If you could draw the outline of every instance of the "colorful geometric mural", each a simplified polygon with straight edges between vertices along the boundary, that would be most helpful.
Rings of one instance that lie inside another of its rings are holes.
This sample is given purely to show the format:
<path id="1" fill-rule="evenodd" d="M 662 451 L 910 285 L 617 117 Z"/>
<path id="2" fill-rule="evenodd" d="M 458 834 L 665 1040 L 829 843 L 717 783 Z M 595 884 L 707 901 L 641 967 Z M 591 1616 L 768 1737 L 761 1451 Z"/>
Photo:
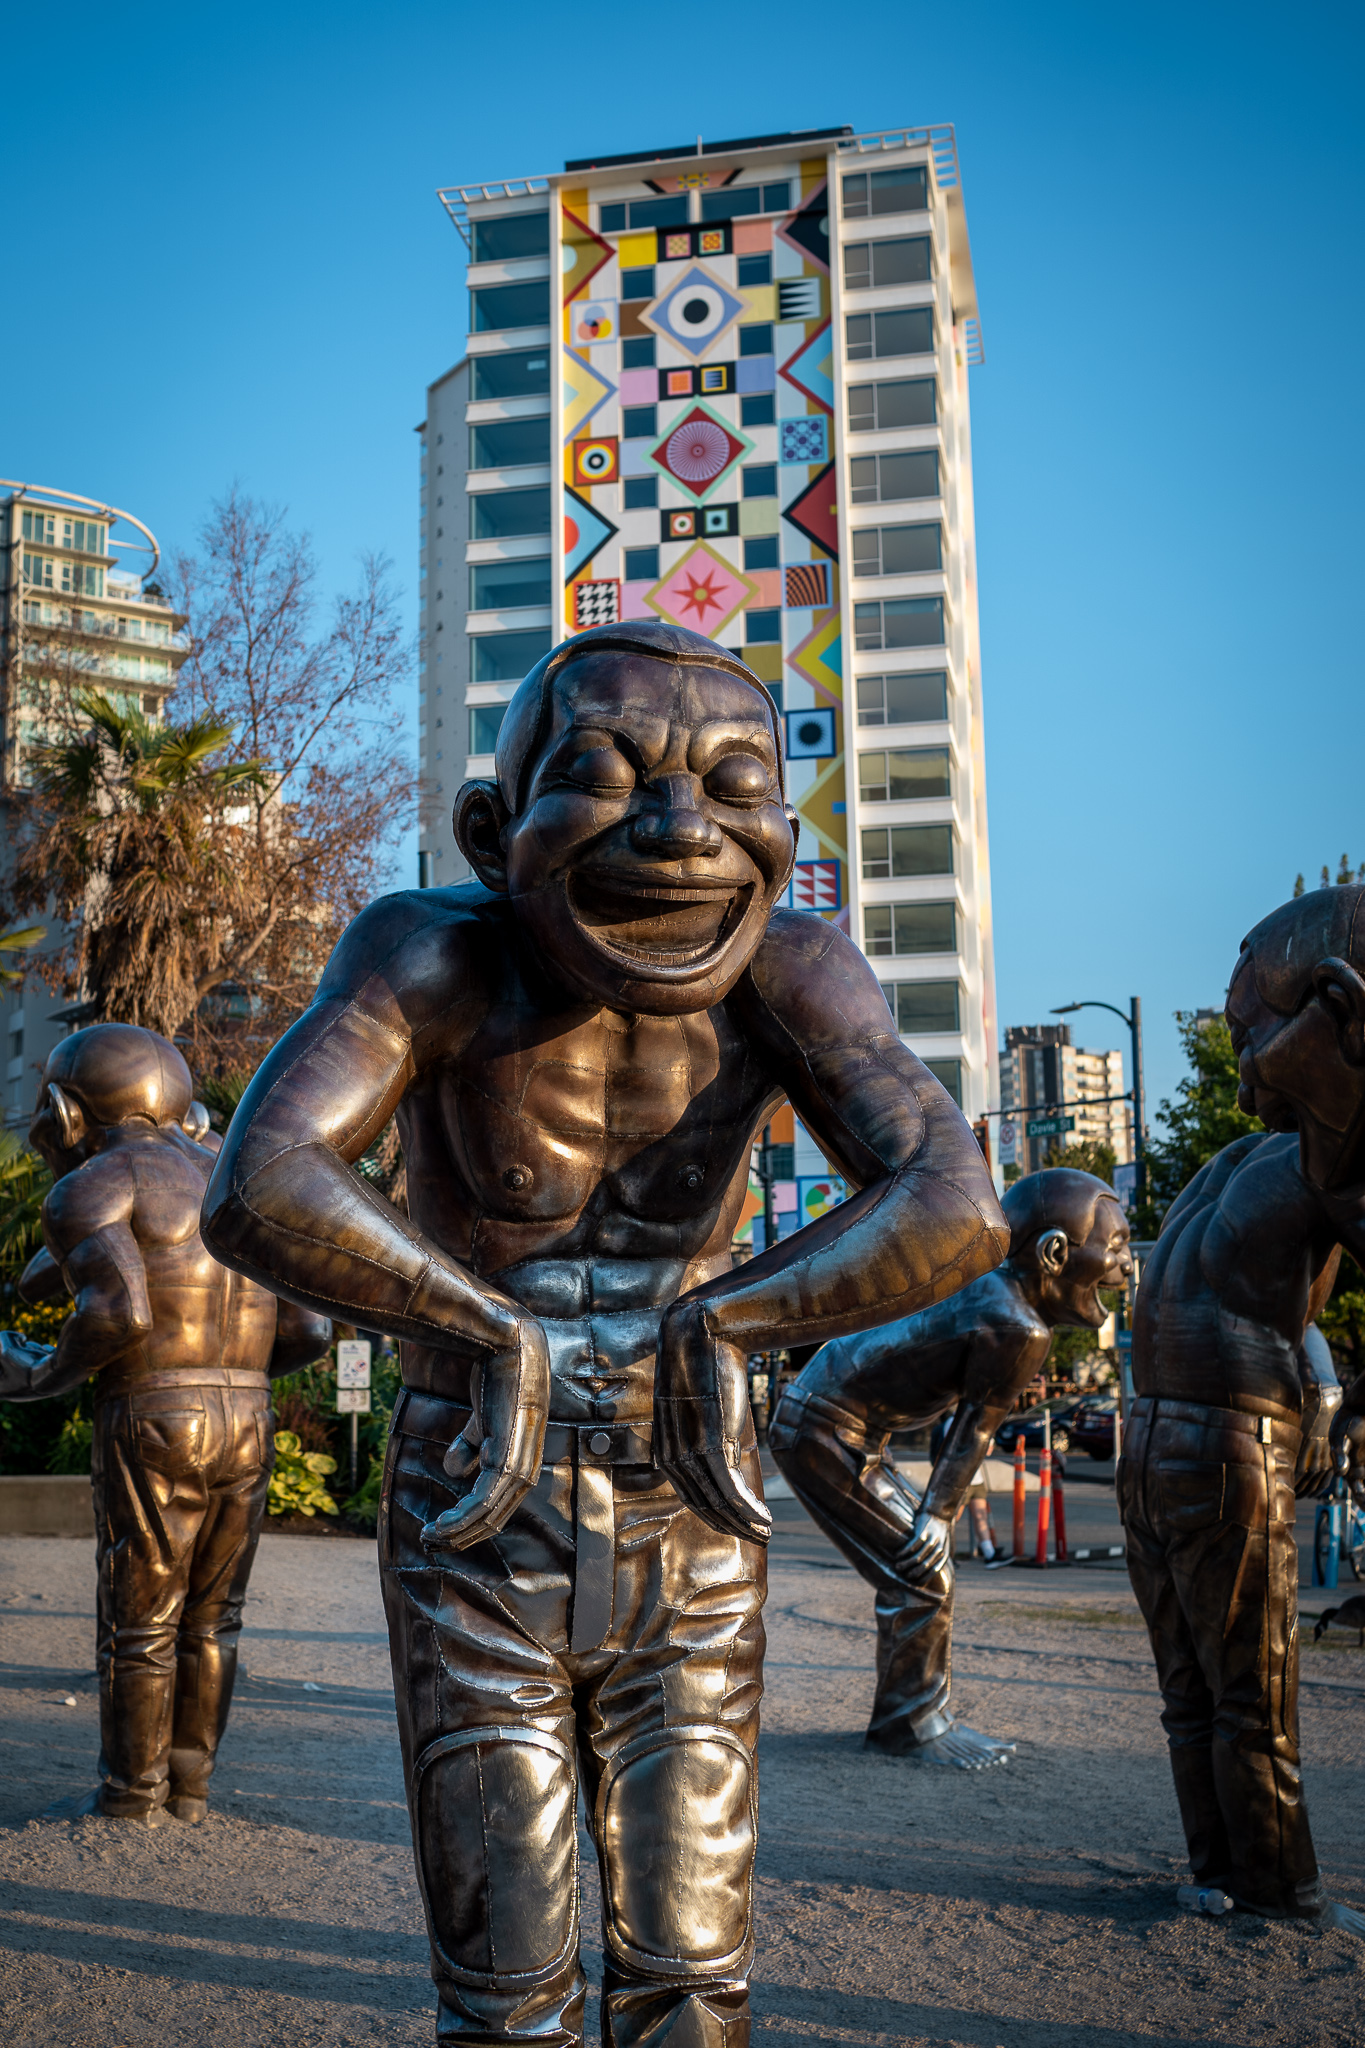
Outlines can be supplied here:
<path id="1" fill-rule="evenodd" d="M 754 448 L 752 440 L 737 431 L 710 407 L 698 402 L 677 418 L 648 454 L 660 471 L 700 503 L 719 487 L 737 462 Z"/>
<path id="2" fill-rule="evenodd" d="M 832 412 L 834 403 L 833 358 L 834 343 L 831 322 L 825 319 L 781 367 L 780 375 L 824 411 Z"/>
<path id="3" fill-rule="evenodd" d="M 617 481 L 619 474 L 619 441 L 617 436 L 605 436 L 600 438 L 582 439 L 572 442 L 572 480 L 575 485 L 588 487 Z"/>
<path id="4" fill-rule="evenodd" d="M 802 493 L 784 509 L 783 516 L 801 532 L 836 558 L 839 552 L 838 537 L 837 484 L 834 464 L 830 463 L 825 469 L 821 470 Z"/>
<path id="5" fill-rule="evenodd" d="M 595 233 L 585 220 L 572 210 L 566 200 L 562 207 L 562 279 L 563 299 L 566 304 L 581 295 L 591 281 L 614 257 L 615 251 L 611 244 Z"/>
<path id="6" fill-rule="evenodd" d="M 566 444 L 577 438 L 586 422 L 616 394 L 616 386 L 606 375 L 573 351 L 566 349 L 563 353 L 563 439 Z"/>
<path id="7" fill-rule="evenodd" d="M 589 502 L 567 486 L 564 492 L 564 578 L 570 583 L 579 572 L 620 530 Z"/>
<path id="8" fill-rule="evenodd" d="M 779 461 L 784 464 L 822 464 L 829 461 L 829 418 L 823 412 L 781 421 L 779 425 Z"/>
<path id="9" fill-rule="evenodd" d="M 742 607 L 754 598 L 754 582 L 737 570 L 704 541 L 694 544 L 677 565 L 646 594 L 646 603 L 664 619 L 714 639 Z"/>
<path id="10" fill-rule="evenodd" d="M 585 630 L 594 626 L 617 623 L 620 617 L 621 584 L 619 579 L 596 579 L 576 582 L 571 585 L 573 600 L 573 624 L 576 630 Z"/>
<path id="11" fill-rule="evenodd" d="M 726 336 L 744 310 L 743 302 L 716 274 L 701 264 L 694 264 L 639 316 L 645 325 L 695 357 L 707 354 Z"/>

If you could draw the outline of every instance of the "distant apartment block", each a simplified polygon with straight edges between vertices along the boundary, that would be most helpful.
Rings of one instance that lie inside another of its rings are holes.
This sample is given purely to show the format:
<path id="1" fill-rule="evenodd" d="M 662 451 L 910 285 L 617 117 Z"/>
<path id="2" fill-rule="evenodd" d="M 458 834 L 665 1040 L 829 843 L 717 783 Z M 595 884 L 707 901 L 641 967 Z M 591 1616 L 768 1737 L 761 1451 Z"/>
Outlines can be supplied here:
<path id="1" fill-rule="evenodd" d="M 1071 1027 L 1061 1024 L 1009 1027 L 1000 1059 L 1001 1129 L 1005 1134 L 1000 1145 L 1001 1162 L 1025 1173 L 1038 1170 L 1050 1150 L 1088 1141 L 1108 1146 L 1114 1150 L 1116 1165 L 1133 1161 L 1132 1104 L 1125 1098 L 1122 1054 L 1118 1051 L 1089 1051 L 1072 1045 Z M 1028 1137 L 1028 1124 L 1057 1116 L 1074 1118 L 1073 1130 Z"/>
<path id="2" fill-rule="evenodd" d="M 153 578 L 160 551 L 150 530 L 131 514 L 79 495 L 0 479 L 0 810 L 31 780 L 34 747 L 59 732 L 72 692 L 98 688 L 118 704 L 156 720 L 188 653 L 183 620 L 166 601 Z M 6 1037 L 4 1121 L 26 1125 L 33 1106 L 37 1078 L 53 1044 L 69 1029 L 70 1017 L 59 1014 L 61 1000 L 31 974 L 22 989 L 0 991 L 0 1012 Z"/>
<path id="3" fill-rule="evenodd" d="M 661 618 L 702 632 L 739 653 L 764 682 L 784 723 L 800 840 L 790 901 L 840 924 L 874 964 L 900 1033 L 975 1118 L 999 1099 L 967 368 L 982 352 L 954 135 L 944 127 L 858 137 L 847 128 L 576 161 L 561 173 L 450 189 L 441 195 L 467 247 L 470 314 L 466 357 L 430 388 L 421 438 L 421 764 L 432 799 L 421 843 L 422 876 L 435 884 L 464 879 L 447 820 L 464 777 L 490 773 L 498 725 L 519 678 L 554 642 L 596 623 Z"/>

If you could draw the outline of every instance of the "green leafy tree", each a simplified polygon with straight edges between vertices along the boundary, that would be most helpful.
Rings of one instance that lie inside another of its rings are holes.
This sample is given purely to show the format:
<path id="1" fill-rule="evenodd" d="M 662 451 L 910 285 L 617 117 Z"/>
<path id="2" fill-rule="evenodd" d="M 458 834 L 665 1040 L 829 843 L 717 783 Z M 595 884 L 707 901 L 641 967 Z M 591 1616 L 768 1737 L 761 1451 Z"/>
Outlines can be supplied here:
<path id="1" fill-rule="evenodd" d="M 1238 1065 L 1228 1027 L 1223 1017 L 1201 1017 L 1190 1011 L 1176 1011 L 1176 1022 L 1190 1071 L 1177 1087 L 1175 1099 L 1162 1100 L 1155 1120 L 1160 1134 L 1149 1139 L 1147 1152 L 1148 1200 L 1133 1213 L 1133 1232 L 1136 1237 L 1155 1237 L 1167 1209 L 1196 1173 L 1223 1148 L 1239 1137 L 1264 1129 L 1260 1122 L 1237 1107 Z"/>
<path id="2" fill-rule="evenodd" d="M 1103 1141 L 1081 1140 L 1059 1145 L 1055 1141 L 1044 1156 L 1043 1167 L 1049 1169 L 1063 1167 L 1090 1174 L 1107 1183 L 1112 1184 L 1112 1176 L 1118 1160 L 1114 1149 Z"/>

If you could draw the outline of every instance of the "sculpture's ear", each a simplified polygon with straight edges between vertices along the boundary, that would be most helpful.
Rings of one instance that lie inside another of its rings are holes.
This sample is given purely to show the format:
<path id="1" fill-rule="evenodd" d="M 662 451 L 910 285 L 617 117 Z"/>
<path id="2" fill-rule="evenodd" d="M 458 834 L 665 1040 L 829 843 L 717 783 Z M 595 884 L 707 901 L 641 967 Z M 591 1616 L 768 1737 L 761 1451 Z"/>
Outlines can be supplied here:
<path id="1" fill-rule="evenodd" d="M 87 1128 L 84 1112 L 76 1101 L 67 1095 L 57 1083 L 51 1081 L 47 1084 L 49 1098 L 64 1150 L 73 1150 L 86 1134 Z"/>
<path id="2" fill-rule="evenodd" d="M 1365 1065 L 1365 983 L 1356 969 L 1340 958 L 1330 957 L 1319 962 L 1313 971 L 1312 981 L 1316 999 L 1336 1025 L 1340 1044 L 1346 1060 L 1353 1066 Z"/>
<path id="3" fill-rule="evenodd" d="M 1060 1276 L 1067 1263 L 1069 1254 L 1069 1241 L 1065 1229 L 1053 1227 L 1042 1232 L 1034 1242 L 1033 1251 L 1036 1262 L 1041 1272 L 1054 1278 Z"/>
<path id="4" fill-rule="evenodd" d="M 506 894 L 508 884 L 501 836 L 510 818 L 497 781 L 473 780 L 465 783 L 457 793 L 452 818 L 455 838 L 461 852 L 481 882 L 491 890 Z"/>

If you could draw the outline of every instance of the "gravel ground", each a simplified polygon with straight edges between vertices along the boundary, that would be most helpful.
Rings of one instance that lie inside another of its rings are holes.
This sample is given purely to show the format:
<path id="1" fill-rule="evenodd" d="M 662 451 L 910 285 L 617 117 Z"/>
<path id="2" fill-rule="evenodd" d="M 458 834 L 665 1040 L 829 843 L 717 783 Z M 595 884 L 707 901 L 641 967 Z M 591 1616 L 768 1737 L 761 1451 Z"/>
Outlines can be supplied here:
<path id="1" fill-rule="evenodd" d="M 885 2043 L 952 2048 L 1118 2048 L 1124 2043 L 1365 2046 L 1365 1945 L 1238 1915 L 1220 1924 L 1176 1911 L 1181 1847 L 1146 1643 L 1121 1567 L 1043 1573 L 961 1567 L 954 1704 L 968 1719 L 1019 1744 L 1012 1764 L 985 1774 L 944 1773 L 864 1753 L 860 1741 L 872 1695 L 872 1596 L 789 1501 L 776 1501 L 763 1750 L 755 2048 Z M 97 1751 L 91 1546 L 73 1539 L 0 1539 L 0 1998 L 5 2042 L 37 2048 L 153 2048 L 230 2039 L 234 2048 L 430 2043 L 433 2013 L 399 1772 L 373 1545 L 273 1535 L 263 1543 L 252 1584 L 241 1681 L 206 1826 L 142 1831 L 107 1823 L 35 1819 L 51 1800 L 93 1784 Z M 1365 1907 L 1365 1853 L 1359 1827 L 1365 1658 L 1352 1637 L 1306 1653 L 1303 1710 L 1307 1784 L 1321 1861 L 1337 1896 Z M 1074 1488 L 1073 1542 L 1113 1533 L 1112 1494 Z M 596 1882 L 585 1880 L 585 1924 L 596 1925 Z"/>

